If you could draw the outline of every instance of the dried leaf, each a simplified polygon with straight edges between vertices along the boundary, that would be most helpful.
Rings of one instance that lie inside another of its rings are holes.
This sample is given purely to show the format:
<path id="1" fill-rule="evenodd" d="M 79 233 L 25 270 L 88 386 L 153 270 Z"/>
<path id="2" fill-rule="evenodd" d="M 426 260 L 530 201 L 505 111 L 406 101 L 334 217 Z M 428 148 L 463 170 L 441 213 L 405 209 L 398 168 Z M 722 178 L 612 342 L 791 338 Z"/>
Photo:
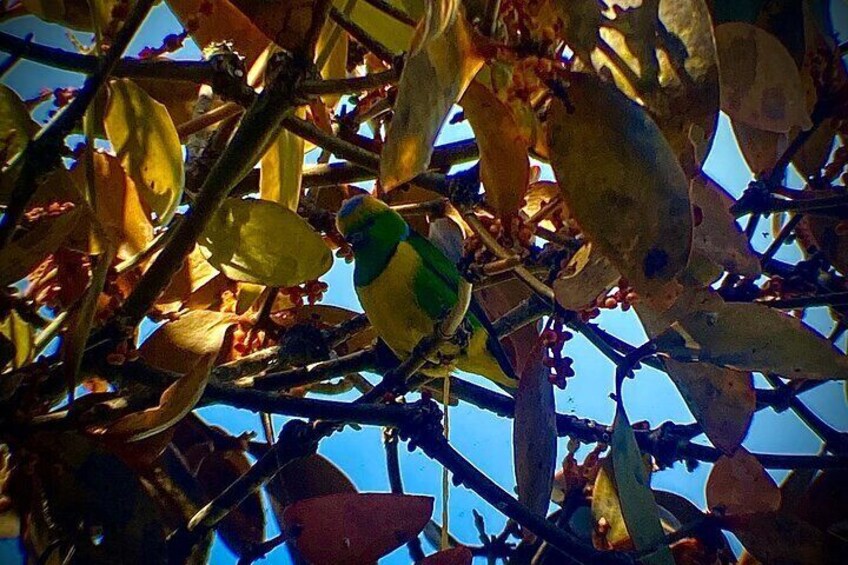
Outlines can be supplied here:
<path id="1" fill-rule="evenodd" d="M 741 152 L 748 166 L 755 176 L 770 171 L 789 144 L 789 136 L 785 133 L 777 133 L 761 130 L 750 126 L 742 122 L 731 120 L 732 128 Z"/>
<path id="2" fill-rule="evenodd" d="M 726 515 L 734 515 L 772 512 L 779 509 L 781 501 L 780 489 L 755 457 L 741 446 L 732 456 L 724 455 L 718 459 L 710 473 L 706 486 L 706 495 L 708 506 L 712 509 L 721 507 Z"/>
<path id="3" fill-rule="evenodd" d="M 473 30 L 460 11 L 442 34 L 422 44 L 419 51 L 405 62 L 398 88 L 398 93 L 394 108 L 394 116 L 388 130 L 381 160 L 380 181 L 384 189 L 389 190 L 410 180 L 427 169 L 435 140 L 451 108 L 460 98 L 483 63 L 483 59 L 476 51 L 473 44 Z"/>
<path id="4" fill-rule="evenodd" d="M 233 4 L 270 40 L 280 47 L 290 51 L 296 51 L 302 48 L 312 20 L 312 13 L 315 0 L 268 0 L 261 2 L 255 2 L 243 0 L 232 0 Z"/>
<path id="5" fill-rule="evenodd" d="M 568 91 L 573 113 L 558 99 L 552 103 L 548 125 L 553 168 L 570 211 L 590 240 L 619 270 L 641 295 L 659 305 L 669 305 L 679 292 L 674 279 L 687 264 L 691 245 L 692 223 L 686 177 L 659 129 L 641 108 L 610 85 L 590 76 L 574 74 Z"/>
<path id="6" fill-rule="evenodd" d="M 224 202 L 205 230 L 198 242 L 207 260 L 230 279 L 272 286 L 285 287 L 296 285 L 319 277 L 328 271 L 332 264 L 332 254 L 320 235 L 302 218 L 284 206 L 264 200 L 243 200 L 231 198 Z"/>
<path id="7" fill-rule="evenodd" d="M 530 167 L 528 153 L 528 141 L 521 131 L 510 106 L 501 101 L 491 90 L 478 81 L 472 81 L 462 98 L 460 103 L 473 130 L 480 152 L 480 173 L 488 202 L 499 215 L 506 215 L 516 212 L 520 206 L 529 181 Z"/>
<path id="8" fill-rule="evenodd" d="M 190 297 L 219 276 L 220 272 L 211 265 L 204 257 L 198 246 L 195 246 L 189 256 L 185 259 L 181 268 L 173 277 L 157 301 L 157 307 L 164 311 L 178 311 Z"/>
<path id="9" fill-rule="evenodd" d="M 834 533 L 846 541 L 846 529 L 848 525 L 848 472 L 844 469 L 825 469 L 813 480 L 806 492 L 795 513 L 802 519 L 826 532 Z"/>
<path id="10" fill-rule="evenodd" d="M 97 218 L 100 224 L 117 248 L 117 257 L 124 260 L 134 257 L 146 248 L 153 238 L 153 226 L 144 208 L 135 184 L 122 168 L 118 159 L 105 153 L 98 152 L 93 155 L 95 180 L 94 184 L 96 193 L 95 202 Z M 84 165 L 78 165 L 75 171 L 81 178 L 84 174 Z"/>
<path id="11" fill-rule="evenodd" d="M 363 494 L 344 493 L 306 499 L 290 505 L 283 512 L 284 531 L 297 531 L 294 544 L 308 561 L 318 564 L 347 563 L 371 563 L 419 534 L 430 519 L 433 508 L 433 497 L 377 493 Z"/>
<path id="12" fill-rule="evenodd" d="M 304 139 L 286 130 L 282 130 L 260 161 L 259 195 L 262 199 L 274 202 L 296 212 L 300 198 L 302 170 L 304 157 Z M 303 111 L 299 109 L 298 113 L 303 117 Z"/>
<path id="13" fill-rule="evenodd" d="M 147 363 L 176 373 L 188 373 L 194 369 L 201 358 L 211 355 L 214 360 L 221 348 L 225 337 L 230 327 L 237 323 L 237 317 L 233 314 L 204 310 L 191 310 L 175 321 L 167 323 L 158 328 L 141 346 L 139 352 Z"/>
<path id="14" fill-rule="evenodd" d="M 679 319 L 675 324 L 656 339 L 658 350 L 680 360 L 686 361 L 695 359 L 743 371 L 756 371 L 776 374 L 788 378 L 827 379 L 848 379 L 848 357 L 798 319 L 761 304 L 749 303 L 727 303 L 719 302 L 696 309 Z"/>
<path id="15" fill-rule="evenodd" d="M 174 125 L 165 107 L 151 98 L 148 94 L 129 79 L 120 79 L 109 82 L 109 101 L 105 112 L 104 125 L 108 137 L 122 165 L 137 186 L 146 202 L 156 214 L 158 223 L 165 224 L 169 222 L 180 202 L 184 183 L 184 171 L 181 145 Z"/>
<path id="16" fill-rule="evenodd" d="M 748 240 L 736 222 L 729 208 L 736 202 L 723 188 L 704 173 L 692 180 L 690 186 L 690 195 L 695 215 L 693 234 L 693 249 L 699 252 L 731 273 L 747 277 L 755 278 L 761 274 L 760 263 Z"/>
<path id="17" fill-rule="evenodd" d="M 120 438 L 127 442 L 140 441 L 156 435 L 172 427 L 194 408 L 204 392 L 211 365 L 214 360 L 214 354 L 209 354 L 200 358 L 191 370 L 171 385 L 162 393 L 158 406 L 126 415 L 105 427 L 90 428 L 88 432 L 108 438 Z"/>
<path id="18" fill-rule="evenodd" d="M 762 29 L 746 23 L 734 22 L 720 25 L 715 30 L 716 42 L 720 63 L 721 93 L 721 108 L 734 120 L 762 130 L 778 133 L 787 133 L 793 126 L 808 130 L 812 125 L 806 106 L 805 94 L 796 64 L 784 46 L 772 35 Z"/>
<path id="19" fill-rule="evenodd" d="M 532 511 L 543 517 L 547 515 L 556 464 L 556 453 L 557 433 L 555 417 L 555 403 L 552 385 L 548 378 L 550 371 L 543 363 L 545 351 L 540 339 L 536 339 L 531 349 L 530 357 L 520 373 L 519 385 L 515 397 L 515 412 L 513 428 L 513 458 L 516 480 L 518 499 Z"/>
<path id="20" fill-rule="evenodd" d="M 264 540 L 265 518 L 260 491 L 253 491 L 225 517 L 216 531 L 224 542 L 235 554 L 240 556 Z M 204 459 L 198 468 L 197 477 L 208 499 L 212 500 L 250 469 L 250 463 L 243 451 L 236 449 L 216 449 Z"/>
<path id="21" fill-rule="evenodd" d="M 268 37 L 241 11 L 228 0 L 167 0 L 168 6 L 185 28 L 191 18 L 196 19 L 198 25 L 191 31 L 191 36 L 202 49 L 210 44 L 228 41 L 232 42 L 236 51 L 245 58 L 245 63 L 248 68 L 268 46 Z M 201 12 L 201 5 L 212 7 L 207 13 Z M 269 4 L 268 1 L 256 4 Z"/>
<path id="22" fill-rule="evenodd" d="M 821 530 L 788 513 L 782 512 L 755 513 L 728 517 L 727 526 L 739 539 L 747 550 L 762 563 L 767 564 L 773 563 L 783 565 L 835 564 L 840 563 L 839 558 L 832 555 L 828 558 L 828 544 L 832 543 Z"/>
<path id="23" fill-rule="evenodd" d="M 611 443 L 611 455 L 615 476 L 615 480 L 623 518 L 635 548 L 640 551 L 659 547 L 657 551 L 642 559 L 645 564 L 675 564 L 669 548 L 663 544 L 664 532 L 660 520 L 660 513 L 649 484 L 649 476 L 631 426 L 623 407 L 619 405 L 617 409 Z"/>
<path id="24" fill-rule="evenodd" d="M 804 215 L 798 226 L 797 231 L 799 241 L 809 248 L 814 247 L 823 253 L 826 258 L 830 261 L 837 270 L 844 274 L 848 273 L 848 235 L 839 225 L 846 220 L 837 216 L 818 214 L 813 213 Z M 823 190 L 821 191 L 808 191 L 817 197 L 825 197 L 834 196 L 839 193 L 833 191 Z"/>
<path id="25" fill-rule="evenodd" d="M 793 154 L 792 163 L 804 179 L 817 178 L 830 157 L 836 138 L 836 120 L 829 118 L 820 124 L 801 147 Z M 797 136 L 798 130 L 792 130 L 789 137 L 793 139 Z"/>

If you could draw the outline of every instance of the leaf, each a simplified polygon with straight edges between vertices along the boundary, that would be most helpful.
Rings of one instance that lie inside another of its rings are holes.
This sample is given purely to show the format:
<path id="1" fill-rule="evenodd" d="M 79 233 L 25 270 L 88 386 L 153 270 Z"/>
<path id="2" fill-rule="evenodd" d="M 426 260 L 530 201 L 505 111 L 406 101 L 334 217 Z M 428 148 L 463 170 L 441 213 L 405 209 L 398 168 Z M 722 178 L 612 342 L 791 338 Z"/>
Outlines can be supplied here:
<path id="1" fill-rule="evenodd" d="M 763 564 L 776 563 L 782 565 L 835 564 L 840 562 L 838 558 L 828 558 L 828 543 L 832 543 L 821 530 L 788 513 L 782 512 L 767 512 L 769 513 L 747 514 L 729 517 L 726 521 L 728 527 L 739 539 L 747 550 Z"/>
<path id="2" fill-rule="evenodd" d="M 283 513 L 284 531 L 297 532 L 294 544 L 308 561 L 316 563 L 371 563 L 395 549 L 419 534 L 430 519 L 433 508 L 433 497 L 376 493 L 364 494 L 342 493 L 302 500 L 287 507 Z"/>
<path id="3" fill-rule="evenodd" d="M 541 339 L 536 338 L 531 350 L 530 357 L 522 369 L 515 397 L 515 411 L 513 429 L 513 459 L 515 471 L 518 499 L 539 516 L 546 516 L 550 500 L 556 463 L 557 433 L 555 417 L 555 403 L 552 383 L 547 379 L 550 371 L 543 363 L 545 352 Z"/>
<path id="4" fill-rule="evenodd" d="M 826 532 L 838 535 L 844 542 L 846 539 L 846 527 L 848 527 L 848 472 L 844 469 L 825 469 L 813 480 L 798 507 L 796 514 L 802 519 Z"/>
<path id="5" fill-rule="evenodd" d="M 166 288 L 157 300 L 157 306 L 160 310 L 169 311 L 178 311 L 184 303 L 190 300 L 191 296 L 199 291 L 206 285 L 210 284 L 221 273 L 211 265 L 204 257 L 198 246 L 195 246 L 189 255 L 183 262 L 181 269 L 174 275 Z"/>
<path id="6" fill-rule="evenodd" d="M 279 204 L 296 213 L 300 197 L 302 171 L 304 156 L 304 139 L 283 128 L 260 161 L 259 198 Z M 300 109 L 295 113 L 304 114 Z"/>
<path id="7" fill-rule="evenodd" d="M 93 156 L 96 195 L 95 200 L 96 214 L 101 226 L 116 245 L 118 259 L 131 259 L 144 250 L 153 239 L 153 226 L 145 210 L 135 184 L 122 168 L 118 159 L 105 153 L 97 152 Z M 81 164 L 75 169 L 80 181 L 84 182 L 85 166 Z"/>
<path id="8" fill-rule="evenodd" d="M 837 216 L 831 216 L 812 212 L 804 215 L 798 226 L 797 233 L 799 241 L 808 247 L 815 247 L 828 259 L 837 270 L 844 274 L 848 274 L 848 235 L 840 226 L 844 219 Z M 819 191 L 805 191 L 817 197 L 825 197 L 838 195 L 836 191 L 823 190 Z"/>
<path id="9" fill-rule="evenodd" d="M 344 493 L 356 493 L 357 489 L 350 480 L 341 470 L 325 457 L 319 454 L 314 454 L 294 461 L 284 467 L 280 471 L 266 486 L 271 504 L 278 521 L 282 526 L 282 514 L 284 509 L 295 502 L 312 498 Z"/>
<path id="10" fill-rule="evenodd" d="M 199 239 L 198 244 L 209 262 L 232 280 L 282 287 L 293 286 L 319 277 L 328 271 L 332 264 L 333 255 L 321 237 L 303 218 L 281 205 L 263 200 L 243 200 L 231 198 L 224 202 Z"/>
<path id="11" fill-rule="evenodd" d="M 473 554 L 470 549 L 464 546 L 459 546 L 437 552 L 428 556 L 420 561 L 418 565 L 472 565 Z"/>
<path id="12" fill-rule="evenodd" d="M 759 175 L 769 171 L 773 168 L 777 161 L 789 144 L 789 136 L 785 133 L 777 133 L 761 130 L 750 126 L 738 121 L 731 120 L 732 128 L 741 152 L 748 166 L 754 175 Z"/>
<path id="13" fill-rule="evenodd" d="M 237 555 L 241 556 L 264 540 L 265 519 L 260 491 L 256 490 L 251 493 L 223 519 L 216 531 L 227 546 Z M 238 449 L 216 449 L 201 462 L 197 472 L 197 478 L 203 488 L 208 499 L 212 500 L 250 469 L 251 465 L 244 452 Z"/>
<path id="14" fill-rule="evenodd" d="M 87 2 L 80 0 L 22 0 L 22 3 L 30 13 L 45 21 L 58 24 L 83 31 L 92 31 L 92 13 Z"/>
<path id="15" fill-rule="evenodd" d="M 591 63 L 591 53 L 595 48 L 599 38 L 599 29 L 602 19 L 601 4 L 595 0 L 555 0 L 554 5 L 557 10 L 563 25 L 563 38 L 583 63 Z"/>
<path id="16" fill-rule="evenodd" d="M 678 292 L 674 278 L 686 266 L 690 252 L 692 227 L 688 182 L 669 146 L 656 126 L 641 108 L 610 85 L 602 83 L 592 76 L 573 74 L 567 94 L 574 110 L 570 113 L 560 99 L 553 100 L 548 121 L 548 132 L 553 168 L 569 210 L 597 249 L 606 256 L 643 297 L 662 305 L 671 304 Z"/>
<path id="17" fill-rule="evenodd" d="M 5 286 L 21 279 L 28 274 L 50 254 L 66 243 L 69 236 L 77 227 L 81 219 L 86 217 L 82 207 L 77 206 L 58 216 L 42 219 L 33 228 L 0 249 L 0 284 Z"/>
<path id="18" fill-rule="evenodd" d="M 658 350 L 684 362 L 694 357 L 698 360 L 744 371 L 755 371 L 779 375 L 786 378 L 827 379 L 848 379 L 848 357 L 798 319 L 760 304 L 719 302 L 692 311 L 679 319 L 675 324 L 656 339 Z"/>
<path id="19" fill-rule="evenodd" d="M 616 19 L 600 28 L 600 35 L 617 57 L 613 58 L 606 49 L 597 49 L 591 54 L 594 67 L 599 70 L 609 70 L 620 89 L 632 99 L 642 101 L 656 122 L 689 178 L 698 173 L 711 147 L 717 124 L 719 109 L 719 77 L 716 51 L 707 3 L 703 0 L 662 0 L 650 2 L 616 1 Z M 654 41 L 660 23 L 664 32 Z"/>
<path id="20" fill-rule="evenodd" d="M 176 129 L 165 107 L 154 99 L 129 79 L 118 79 L 109 82 L 109 99 L 104 118 L 104 127 L 115 152 L 124 168 L 135 183 L 146 202 L 155 213 L 160 224 L 168 223 L 179 205 L 184 185 L 184 172 L 181 147 Z"/>
<path id="21" fill-rule="evenodd" d="M 405 62 L 399 83 L 393 118 L 386 134 L 386 143 L 383 149 L 380 170 L 380 182 L 384 189 L 390 190 L 410 180 L 427 169 L 432 153 L 434 142 L 451 108 L 460 98 L 483 63 L 483 59 L 474 48 L 471 27 L 460 11 L 442 34 L 422 44 L 419 51 Z"/>
<path id="22" fill-rule="evenodd" d="M 188 22 L 194 18 L 198 25 L 191 31 L 191 36 L 202 50 L 211 43 L 231 41 L 236 51 L 245 58 L 245 66 L 249 67 L 267 47 L 269 40 L 248 17 L 228 0 L 215 0 L 211 2 L 204 0 L 167 0 L 168 6 L 184 27 L 188 28 Z M 210 7 L 209 12 L 201 11 L 201 5 Z M 266 4 L 266 2 L 256 4 Z"/>
<path id="23" fill-rule="evenodd" d="M 735 515 L 771 512 L 779 509 L 781 500 L 780 489 L 756 458 L 741 446 L 732 456 L 722 455 L 714 465 L 706 484 L 707 505 L 712 509 L 721 507 L 726 515 Z"/>
<path id="24" fill-rule="evenodd" d="M 293 52 L 303 47 L 312 19 L 313 8 L 316 0 L 267 0 L 263 2 L 255 2 L 243 0 L 231 0 L 234 5 L 270 40 L 280 47 Z"/>
<path id="25" fill-rule="evenodd" d="M 0 150 L 1 160 L 3 165 L 24 149 L 29 140 L 39 131 L 39 126 L 31 117 L 27 108 L 16 92 L 7 86 L 0 84 L 0 132 L 3 132 L 0 141 Z M 7 199 L 3 198 L 3 203 Z"/>
<path id="26" fill-rule="evenodd" d="M 510 107 L 498 99 L 494 93 L 478 81 L 472 81 L 460 101 L 465 115 L 473 129 L 480 152 L 480 173 L 482 182 L 486 192 L 487 201 L 500 216 L 516 212 L 520 206 L 530 178 L 530 166 L 528 153 L 528 141 L 521 132 Z"/>
<path id="27" fill-rule="evenodd" d="M 414 28 L 406 23 L 402 22 L 387 14 L 369 2 L 356 0 L 333 0 L 333 5 L 344 13 L 349 13 L 350 19 L 378 42 L 392 52 L 398 54 L 408 50 L 413 36 Z M 407 0 L 388 0 L 388 4 L 405 11 L 408 5 Z M 416 20 L 420 15 L 411 14 Z"/>
<path id="28" fill-rule="evenodd" d="M 0 370 L 4 370 L 6 362 L 11 361 L 11 368 L 17 369 L 31 362 L 33 358 L 34 340 L 35 337 L 33 328 L 24 320 L 20 316 L 13 308 L 8 314 L 0 323 L 0 334 L 6 338 L 14 348 L 9 357 L 3 356 L 0 362 Z"/>
<path id="29" fill-rule="evenodd" d="M 623 408 L 619 405 L 617 409 L 611 443 L 611 455 L 622 515 L 634 546 L 637 550 L 660 549 L 641 560 L 648 564 L 675 564 L 670 551 L 663 543 L 664 533 L 660 520 L 659 510 L 649 484 L 649 475 L 646 469 L 630 423 Z"/>
<path id="30" fill-rule="evenodd" d="M 729 208 L 736 202 L 724 189 L 709 177 L 703 173 L 690 182 L 690 194 L 695 216 L 693 232 L 693 248 L 732 274 L 755 278 L 761 274 L 760 262 L 750 245 L 749 241 L 736 222 Z"/>
<path id="31" fill-rule="evenodd" d="M 554 281 L 553 286 L 557 302 L 565 309 L 574 310 L 580 310 L 590 306 L 594 300 L 615 286 L 621 277 L 618 271 L 603 254 L 593 248 L 591 243 L 587 243 L 579 249 Z"/>
<path id="32" fill-rule="evenodd" d="M 215 356 L 210 353 L 200 358 L 191 370 L 165 389 L 160 398 L 158 406 L 123 416 L 107 426 L 90 428 L 88 432 L 107 438 L 120 438 L 127 442 L 133 442 L 147 439 L 172 427 L 194 408 L 204 392 L 211 366 Z"/>
<path id="33" fill-rule="evenodd" d="M 188 373 L 193 370 L 200 359 L 211 355 L 214 360 L 222 346 L 225 337 L 230 327 L 237 323 L 237 317 L 233 314 L 204 310 L 192 310 L 183 315 L 179 319 L 162 325 L 140 346 L 139 353 L 147 363 L 169 371 L 180 373 Z"/>
<path id="34" fill-rule="evenodd" d="M 603 540 L 595 539 L 595 545 L 598 549 L 621 548 L 629 541 L 630 537 L 622 515 L 618 492 L 616 487 L 612 462 L 610 458 L 604 458 L 600 463 L 592 490 L 591 509 L 592 517 L 595 524 L 599 524 L 603 518 L 604 528 Z"/>
<path id="35" fill-rule="evenodd" d="M 716 44 L 720 63 L 721 97 L 721 107 L 732 119 L 762 130 L 778 133 L 787 133 L 793 126 L 808 130 L 812 125 L 806 106 L 806 98 L 796 64 L 784 46 L 772 35 L 762 29 L 746 23 L 732 22 L 717 26 L 715 30 Z"/>
<path id="36" fill-rule="evenodd" d="M 836 140 L 836 120 L 829 118 L 821 123 L 795 153 L 792 158 L 792 163 L 804 179 L 815 178 L 821 174 L 821 170 L 827 162 L 830 156 Z M 793 140 L 796 136 L 798 131 L 794 131 L 789 134 Z"/>

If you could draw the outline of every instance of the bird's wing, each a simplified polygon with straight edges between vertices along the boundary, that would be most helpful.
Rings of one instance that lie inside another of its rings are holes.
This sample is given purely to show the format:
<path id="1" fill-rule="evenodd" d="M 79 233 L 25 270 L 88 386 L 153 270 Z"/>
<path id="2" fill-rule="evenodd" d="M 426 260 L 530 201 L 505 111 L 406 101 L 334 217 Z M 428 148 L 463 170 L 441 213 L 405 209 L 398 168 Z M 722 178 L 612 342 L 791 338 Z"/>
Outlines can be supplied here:
<path id="1" fill-rule="evenodd" d="M 451 292 L 450 304 L 456 304 L 460 275 L 455 265 L 436 247 L 428 240 L 416 232 L 411 230 L 406 242 L 410 244 L 422 258 L 423 266 Z M 476 298 L 472 296 L 469 315 L 473 323 L 479 324 L 488 333 L 487 346 L 505 374 L 517 380 L 514 369 L 498 339 L 491 323 L 482 307 Z M 426 308 L 433 308 L 427 312 L 435 319 L 444 314 L 442 305 L 437 300 L 429 301 L 425 300 L 421 307 Z"/>

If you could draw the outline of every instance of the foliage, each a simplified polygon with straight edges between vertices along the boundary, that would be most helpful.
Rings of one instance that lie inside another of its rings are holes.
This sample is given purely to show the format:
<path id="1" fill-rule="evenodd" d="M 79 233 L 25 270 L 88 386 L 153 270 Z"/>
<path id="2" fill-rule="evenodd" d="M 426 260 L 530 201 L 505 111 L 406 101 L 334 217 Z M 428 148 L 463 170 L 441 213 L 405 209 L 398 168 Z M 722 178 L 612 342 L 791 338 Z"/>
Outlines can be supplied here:
<path id="1" fill-rule="evenodd" d="M 8 85 L 0 85 L 0 490 L 0 538 L 18 537 L 31 563 L 205 562 L 214 532 L 247 564 L 285 543 L 295 563 L 372 563 L 405 543 L 415 563 L 470 563 L 475 556 L 512 563 L 726 563 L 736 560 L 723 531 L 737 535 L 748 563 L 838 563 L 846 554 L 848 437 L 819 418 L 798 396 L 830 380 L 848 378 L 848 358 L 837 345 L 848 327 L 848 75 L 828 1 L 632 0 L 166 0 L 184 29 L 132 57 L 124 52 L 154 3 L 150 0 L 23 0 L 3 3 L 2 75 L 23 58 L 88 76 L 80 89 L 50 83 L 36 100 L 24 100 Z M 408 290 L 416 305 L 396 304 L 397 296 L 370 296 L 401 329 L 445 304 L 429 336 L 412 338 L 412 353 L 398 360 L 365 314 L 318 304 L 329 289 L 320 279 L 340 260 L 387 268 L 362 253 L 362 234 L 379 239 L 374 218 L 346 241 L 335 222 L 348 198 L 367 192 L 392 206 L 415 231 L 404 240 L 412 271 L 383 288 Z M 503 533 L 490 536 L 478 518 L 481 546 L 457 540 L 433 519 L 433 497 L 404 494 L 398 459 L 400 440 L 438 461 L 454 478 L 511 519 Z M 514 419 L 515 497 L 473 467 L 449 442 L 447 411 L 459 401 Z M 616 368 L 615 420 L 610 425 L 556 412 L 554 391 L 576 377 L 568 341 L 579 332 Z M 360 493 L 339 467 L 315 452 L 322 438 L 362 425 L 384 426 L 391 493 Z M 742 443 L 763 408 L 792 409 L 825 444 L 819 456 L 752 453 Z M 695 424 L 632 425 L 626 407 L 644 365 L 666 372 L 695 417 Z M 738 197 L 702 170 L 709 154 L 724 149 L 715 135 L 723 111 L 754 178 Z M 655 470 L 714 462 L 705 488 L 707 508 L 650 485 Z M 193 410 L 214 403 L 258 412 L 266 441 L 231 434 L 200 419 Z M 475 349 L 520 379 L 497 390 L 445 375 Z M 33 16 L 81 33 L 78 53 L 55 49 L 23 36 Z M 603 311 L 632 309 L 649 340 L 631 345 L 593 322 Z M 835 329 L 825 337 L 804 320 L 807 307 L 826 307 Z M 468 140 L 435 145 L 445 124 L 467 121 L 474 135 Z M 265 540 L 261 488 L 283 533 Z M 169 57 L 189 39 L 206 49 L 200 61 Z M 774 233 L 762 252 L 751 240 L 770 215 Z M 791 263 L 774 258 L 787 245 L 802 259 Z M 291 416 L 276 438 L 270 414 Z M 787 187 L 791 166 L 803 176 L 803 188 Z M 357 389 L 356 401 L 316 399 Z M 569 436 L 567 457 L 555 461 L 560 436 Z M 766 469 L 793 469 L 780 486 Z M 158 327 L 139 345 L 141 322 Z M 426 556 L 419 534 L 440 548 Z M 556 181 L 538 179 L 547 162 Z M 757 373 L 770 387 L 754 388 Z M 711 445 L 691 441 L 703 432 Z"/>

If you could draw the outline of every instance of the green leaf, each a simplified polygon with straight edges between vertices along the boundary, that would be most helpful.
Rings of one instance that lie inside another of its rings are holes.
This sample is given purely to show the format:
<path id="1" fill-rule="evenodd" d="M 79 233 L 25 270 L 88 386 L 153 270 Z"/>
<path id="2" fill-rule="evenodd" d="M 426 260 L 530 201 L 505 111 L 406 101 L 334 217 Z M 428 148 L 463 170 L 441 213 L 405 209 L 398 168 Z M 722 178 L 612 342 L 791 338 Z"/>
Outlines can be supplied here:
<path id="1" fill-rule="evenodd" d="M 613 467 L 622 516 L 634 545 L 637 550 L 660 549 L 641 560 L 650 565 L 674 565 L 674 560 L 668 547 L 663 544 L 664 533 L 660 520 L 659 510 L 649 485 L 649 476 L 631 426 L 623 407 L 619 405 L 617 409 L 611 443 Z"/>
<path id="2" fill-rule="evenodd" d="M 462 95 L 483 63 L 483 58 L 475 51 L 472 41 L 472 29 L 460 11 L 454 15 L 442 34 L 421 42 L 414 55 L 409 56 L 403 68 L 394 109 L 394 116 L 388 129 L 381 159 L 380 180 L 383 187 L 388 190 L 408 181 L 427 169 L 435 140 L 450 110 Z"/>
<path id="3" fill-rule="evenodd" d="M 5 318 L 0 323 L 0 334 L 6 337 L 14 347 L 14 352 L 11 359 L 12 367 L 16 369 L 27 364 L 32 360 L 34 343 L 34 332 L 32 327 L 23 320 L 15 310 L 11 310 Z M 0 371 L 4 368 L 0 363 Z"/>
<path id="4" fill-rule="evenodd" d="M 549 144 L 554 172 L 570 211 L 598 251 L 604 254 L 643 297 L 660 306 L 669 306 L 680 292 L 675 278 L 687 264 L 690 252 L 692 228 L 688 182 L 674 154 L 658 128 L 645 111 L 610 84 L 603 83 L 591 75 L 573 74 L 568 88 L 569 108 L 558 98 L 552 102 L 548 122 Z"/>
<path id="5" fill-rule="evenodd" d="M 242 200 L 231 198 L 224 202 L 198 242 L 209 262 L 228 277 L 234 280 L 281 287 L 293 286 L 319 277 L 328 271 L 332 264 L 332 254 L 320 235 L 310 227 L 308 223 L 295 213 L 281 205 L 263 200 Z"/>
<path id="6" fill-rule="evenodd" d="M 0 132 L 4 132 L 0 138 L 0 188 L 0 203 L 7 202 L 20 168 L 20 160 L 8 169 L 5 165 L 23 150 L 28 142 L 39 130 L 39 126 L 31 117 L 26 107 L 16 93 L 7 86 L 0 84 Z"/>
<path id="7" fill-rule="evenodd" d="M 109 82 L 109 101 L 105 112 L 104 125 L 108 137 L 124 168 L 135 183 L 147 203 L 156 214 L 159 223 L 165 224 L 169 222 L 180 202 L 184 183 L 184 171 L 181 146 L 176 129 L 165 106 L 155 100 L 129 79 L 122 79 Z"/>

